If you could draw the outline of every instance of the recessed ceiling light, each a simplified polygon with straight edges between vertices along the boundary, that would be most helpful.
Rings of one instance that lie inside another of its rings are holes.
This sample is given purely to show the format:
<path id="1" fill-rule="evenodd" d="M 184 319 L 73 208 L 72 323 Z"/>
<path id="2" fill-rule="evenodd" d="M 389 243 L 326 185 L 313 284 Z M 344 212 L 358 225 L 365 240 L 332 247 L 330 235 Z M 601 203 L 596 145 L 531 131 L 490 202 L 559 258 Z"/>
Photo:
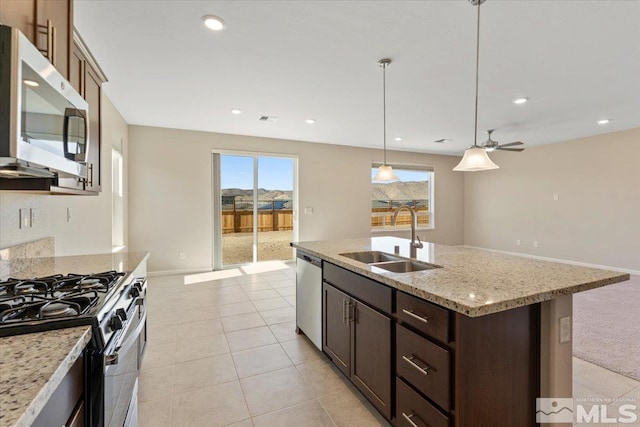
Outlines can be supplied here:
<path id="1" fill-rule="evenodd" d="M 307 119 L 304 121 L 308 124 L 313 124 L 317 121 L 314 119 Z"/>
<path id="2" fill-rule="evenodd" d="M 235 108 L 230 110 L 232 114 L 233 114 L 237 115 L 242 114 L 242 110 L 240 109 Z"/>
<path id="3" fill-rule="evenodd" d="M 528 102 L 529 98 L 525 97 L 520 97 L 522 98 L 517 98 L 513 100 L 513 103 L 516 104 L 523 104 L 527 102 Z"/>
<path id="4" fill-rule="evenodd" d="M 33 87 L 38 87 L 39 85 L 39 83 L 35 81 L 27 79 L 24 79 L 23 82 L 26 85 Z"/>
<path id="5" fill-rule="evenodd" d="M 395 137 L 394 140 L 397 141 L 401 141 L 404 139 L 401 137 Z"/>
<path id="6" fill-rule="evenodd" d="M 447 143 L 452 141 L 449 139 L 438 139 L 440 140 L 436 140 L 433 142 L 438 143 Z"/>
<path id="7" fill-rule="evenodd" d="M 602 120 L 598 120 L 597 123 L 599 125 L 605 125 L 609 123 L 610 123 L 611 120 L 609 119 L 600 119 Z"/>
<path id="8" fill-rule="evenodd" d="M 220 31 L 224 29 L 225 28 L 225 24 L 223 19 L 217 16 L 213 15 L 206 15 L 202 17 L 205 26 L 211 30 L 216 31 Z"/>

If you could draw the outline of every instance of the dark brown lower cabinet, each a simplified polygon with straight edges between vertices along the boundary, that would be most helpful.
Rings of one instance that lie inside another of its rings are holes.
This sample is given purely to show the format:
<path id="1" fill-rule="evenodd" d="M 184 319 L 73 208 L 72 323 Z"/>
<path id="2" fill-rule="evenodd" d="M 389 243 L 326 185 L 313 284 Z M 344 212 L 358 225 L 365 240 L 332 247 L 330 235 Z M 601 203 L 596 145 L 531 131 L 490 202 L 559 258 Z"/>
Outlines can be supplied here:
<path id="1" fill-rule="evenodd" d="M 323 349 L 331 358 L 336 365 L 345 375 L 349 376 L 351 371 L 351 326 L 347 319 L 347 302 L 351 299 L 348 295 L 338 290 L 332 286 L 324 284 L 323 288 L 324 300 L 324 326 Z"/>
<path id="2" fill-rule="evenodd" d="M 83 356 L 80 356 L 58 386 L 32 425 L 32 427 L 42 427 L 63 426 L 84 427 L 84 361 Z"/>
<path id="3" fill-rule="evenodd" d="M 540 330 L 539 305 L 532 305 L 474 318 L 456 313 L 414 296 L 409 295 L 325 261 L 323 265 L 323 350 L 358 389 L 394 426 L 417 427 L 523 427 L 535 425 L 535 399 L 539 394 L 539 342 Z"/>
<path id="4" fill-rule="evenodd" d="M 391 382 L 392 378 L 391 371 L 391 318 L 380 313 L 325 282 L 323 283 L 324 321 L 323 349 L 336 365 L 387 419 L 391 419 Z"/>
<path id="5" fill-rule="evenodd" d="M 356 299 L 353 303 L 353 325 L 352 366 L 351 379 L 356 386 L 388 419 L 391 415 L 391 326 L 392 322 L 390 318 L 370 308 Z"/>

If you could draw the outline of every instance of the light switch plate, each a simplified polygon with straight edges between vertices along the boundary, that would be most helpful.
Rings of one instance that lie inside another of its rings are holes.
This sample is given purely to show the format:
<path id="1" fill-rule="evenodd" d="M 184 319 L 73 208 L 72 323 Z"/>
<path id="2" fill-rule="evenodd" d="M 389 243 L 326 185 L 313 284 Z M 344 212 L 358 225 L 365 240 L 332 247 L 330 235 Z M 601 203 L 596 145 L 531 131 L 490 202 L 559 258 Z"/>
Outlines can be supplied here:
<path id="1" fill-rule="evenodd" d="M 571 341 L 571 317 L 569 316 L 565 316 L 567 317 L 560 318 L 560 343 L 567 343 Z"/>
<path id="2" fill-rule="evenodd" d="M 313 208 L 311 207 L 305 207 L 304 209 L 304 213 L 307 214 L 313 214 Z"/>
<path id="3" fill-rule="evenodd" d="M 19 228 L 21 229 L 28 228 L 30 225 L 30 214 L 29 209 L 25 208 L 21 208 L 20 210 L 19 208 Z"/>

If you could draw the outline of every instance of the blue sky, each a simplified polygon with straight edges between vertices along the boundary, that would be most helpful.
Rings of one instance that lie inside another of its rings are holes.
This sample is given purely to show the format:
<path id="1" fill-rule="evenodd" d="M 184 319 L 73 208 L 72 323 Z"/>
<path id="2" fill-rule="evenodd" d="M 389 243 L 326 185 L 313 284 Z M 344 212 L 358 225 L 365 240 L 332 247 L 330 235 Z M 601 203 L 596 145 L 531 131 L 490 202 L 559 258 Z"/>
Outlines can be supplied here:
<path id="1" fill-rule="evenodd" d="M 271 157 L 258 157 L 258 187 L 270 190 L 278 190 L 291 191 L 293 188 L 293 176 L 294 160 L 292 159 Z M 253 189 L 253 157 L 247 156 L 221 155 L 221 189 L 230 188 Z"/>

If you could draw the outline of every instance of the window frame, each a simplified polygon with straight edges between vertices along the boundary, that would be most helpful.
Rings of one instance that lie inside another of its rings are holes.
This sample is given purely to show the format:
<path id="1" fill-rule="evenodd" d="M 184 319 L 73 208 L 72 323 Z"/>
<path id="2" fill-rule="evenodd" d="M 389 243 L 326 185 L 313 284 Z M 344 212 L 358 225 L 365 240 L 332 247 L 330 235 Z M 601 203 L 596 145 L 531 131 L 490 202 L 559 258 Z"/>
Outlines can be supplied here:
<path id="1" fill-rule="evenodd" d="M 430 174 L 428 188 L 428 204 L 429 208 L 428 212 L 429 222 L 429 226 L 422 226 L 418 225 L 417 230 L 424 231 L 435 229 L 435 199 L 434 195 L 435 183 L 435 170 L 434 166 L 413 164 L 393 163 L 386 163 L 395 170 L 415 171 L 420 172 L 426 172 Z M 408 230 L 409 228 L 401 226 L 384 226 L 377 228 L 370 226 L 370 233 L 384 233 Z M 372 171 L 382 165 L 382 162 L 376 161 L 371 162 L 371 169 Z M 370 223 L 373 216 L 371 202 L 373 201 L 371 198 L 369 207 L 370 215 Z M 370 184 L 373 186 L 373 182 Z M 372 192 L 373 187 L 371 187 Z"/>

